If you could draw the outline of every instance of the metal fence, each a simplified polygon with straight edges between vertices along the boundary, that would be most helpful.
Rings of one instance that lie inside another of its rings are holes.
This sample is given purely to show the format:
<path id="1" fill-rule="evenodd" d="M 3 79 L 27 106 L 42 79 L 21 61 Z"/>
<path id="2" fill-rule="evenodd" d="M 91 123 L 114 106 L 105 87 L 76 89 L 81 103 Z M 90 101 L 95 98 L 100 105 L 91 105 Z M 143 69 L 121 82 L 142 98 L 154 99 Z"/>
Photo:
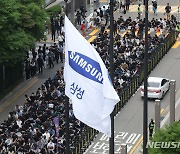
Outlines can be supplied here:
<path id="1" fill-rule="evenodd" d="M 156 48 L 154 53 L 149 57 L 148 62 L 148 74 L 152 73 L 151 72 L 156 66 L 163 57 L 169 50 L 175 42 L 178 34 L 176 31 L 171 31 L 164 40 L 164 42 L 162 43 Z M 120 101 L 115 107 L 115 114 L 117 114 L 121 109 L 128 101 L 130 98 L 137 90 L 142 83 L 144 78 L 144 75 L 143 66 L 141 66 L 138 73 L 137 74 L 139 75 L 133 78 L 132 78 L 128 85 L 129 86 L 124 87 L 119 95 L 120 99 Z M 82 154 L 88 147 L 95 138 L 98 133 L 98 131 L 90 127 L 86 126 L 86 128 L 84 132 L 82 132 L 81 137 L 80 135 L 78 141 L 76 141 L 76 146 L 75 148 L 71 148 L 71 154 Z"/>
<path id="2" fill-rule="evenodd" d="M 24 71 L 23 67 L 23 63 L 21 62 L 18 63 L 14 65 L 10 65 L 9 63 L 0 64 L 0 98 L 7 93 L 8 89 L 12 88 L 14 84 L 21 80 L 22 78 L 23 80 L 23 71 Z"/>

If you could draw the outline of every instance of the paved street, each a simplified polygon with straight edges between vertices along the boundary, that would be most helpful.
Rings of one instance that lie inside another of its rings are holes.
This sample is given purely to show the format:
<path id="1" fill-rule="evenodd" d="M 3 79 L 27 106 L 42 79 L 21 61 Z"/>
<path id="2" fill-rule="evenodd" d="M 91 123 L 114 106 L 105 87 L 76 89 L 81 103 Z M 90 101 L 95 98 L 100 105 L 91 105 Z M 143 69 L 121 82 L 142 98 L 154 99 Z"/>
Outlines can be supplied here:
<path id="1" fill-rule="evenodd" d="M 132 153 L 133 148 L 139 140 L 142 140 L 142 136 L 143 126 L 142 128 L 143 120 L 143 101 L 140 96 L 140 91 L 138 90 L 136 94 L 129 100 L 127 104 L 116 117 L 115 120 L 115 153 L 119 153 L 120 151 L 120 144 L 125 143 L 128 145 L 128 153 Z M 171 49 L 168 54 L 164 57 L 158 65 L 152 72 L 149 76 L 153 76 L 166 77 L 170 79 L 176 80 L 177 85 L 176 86 L 177 91 L 176 96 L 177 100 L 180 96 L 180 79 L 179 77 L 180 73 L 177 71 L 179 67 L 180 63 L 179 59 L 177 58 L 180 58 L 179 48 L 175 48 L 177 49 Z M 85 153 L 87 154 L 98 153 L 98 154 L 103 153 L 108 153 L 108 138 L 101 134 L 99 134 L 96 139 L 92 144 L 90 149 Z M 167 109 L 166 109 L 169 104 L 169 93 L 166 94 L 166 95 L 161 102 L 162 102 L 161 107 L 162 107 L 161 111 L 162 119 L 164 118 L 167 113 Z M 149 107 L 148 112 L 149 122 L 151 118 L 154 118 L 154 101 L 149 99 L 148 103 Z"/>
<path id="2" fill-rule="evenodd" d="M 136 149 L 142 140 L 142 132 L 143 128 L 142 126 L 143 116 L 142 118 L 143 112 L 143 101 L 140 96 L 140 91 L 138 90 L 136 94 L 130 99 L 126 105 L 116 117 L 115 120 L 115 153 L 120 153 L 120 144 L 126 143 L 128 147 L 128 153 L 132 153 L 136 151 L 135 153 L 141 153 Z M 25 99 L 24 95 L 26 94 L 30 95 L 33 91 L 34 93 L 48 77 L 52 77 L 59 68 L 64 65 L 61 63 L 59 64 L 55 64 L 55 67 L 52 69 L 46 69 L 42 75 L 37 75 L 33 78 L 22 83 L 0 102 L 0 123 L 8 118 L 8 113 L 13 110 L 16 104 L 22 105 Z M 176 80 L 176 98 L 178 99 L 180 96 L 180 77 L 179 79 L 180 74 L 179 70 L 180 62 L 180 51 L 179 53 L 180 37 L 175 44 L 165 57 L 161 61 L 158 65 L 152 72 L 149 76 L 158 76 Z M 104 135 L 98 133 L 97 137 L 85 153 L 88 154 L 95 154 L 93 153 L 102 154 L 107 154 L 109 150 L 109 145 L 108 138 Z M 157 18 L 164 17 L 164 8 L 168 0 L 158 0 L 158 16 L 154 16 L 152 12 L 152 6 L 149 6 L 150 13 L 149 14 L 149 18 L 152 19 L 153 17 Z M 169 93 L 163 98 L 162 103 L 162 107 L 161 111 L 162 121 L 164 116 L 165 117 L 169 110 L 168 106 L 169 100 Z M 130 16 L 134 19 L 137 17 L 137 5 L 131 5 L 130 10 L 125 16 L 126 18 Z M 154 101 L 149 101 L 148 103 L 149 107 L 148 112 L 149 120 L 154 117 Z M 178 17 L 177 11 L 178 0 L 174 0 L 169 2 L 172 7 L 172 11 L 174 15 Z M 87 37 L 89 42 L 93 41 L 96 37 L 100 29 L 94 29 Z M 122 13 L 117 10 L 114 14 L 116 20 Z M 104 4 L 108 1 L 102 0 L 103 4 Z M 178 112 L 180 109 L 178 106 Z"/>

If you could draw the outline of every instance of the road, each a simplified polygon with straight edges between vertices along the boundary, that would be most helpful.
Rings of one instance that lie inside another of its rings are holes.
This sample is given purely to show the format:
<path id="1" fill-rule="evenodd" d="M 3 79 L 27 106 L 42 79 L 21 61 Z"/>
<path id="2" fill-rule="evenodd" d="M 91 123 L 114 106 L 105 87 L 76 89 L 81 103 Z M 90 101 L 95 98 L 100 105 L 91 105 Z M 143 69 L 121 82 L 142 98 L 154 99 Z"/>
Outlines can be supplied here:
<path id="1" fill-rule="evenodd" d="M 7 119 L 8 113 L 13 111 L 14 110 L 16 105 L 23 105 L 25 100 L 25 94 L 29 95 L 33 92 L 35 93 L 38 88 L 50 77 L 52 77 L 55 75 L 56 71 L 60 69 L 63 64 L 61 63 L 57 64 L 55 64 L 54 68 L 50 69 L 48 68 L 44 69 L 43 74 L 38 74 L 34 77 L 32 79 L 23 81 L 19 86 L 18 86 L 2 100 L 0 102 L 0 123 Z"/>
<path id="2" fill-rule="evenodd" d="M 128 148 L 128 152 L 131 152 L 133 148 L 140 139 L 142 140 L 143 125 L 143 101 L 140 96 L 140 90 L 138 90 L 136 94 L 132 97 L 131 98 L 126 105 L 116 117 L 115 120 L 115 153 L 119 153 L 120 149 L 120 144 L 125 143 L 127 144 Z M 152 72 L 150 75 L 151 76 L 165 77 L 170 79 L 171 80 L 176 80 L 176 93 L 177 99 L 180 95 L 180 80 L 179 75 L 180 77 L 180 72 L 178 71 L 180 63 L 180 55 L 179 48 L 180 50 L 179 46 L 178 48 L 172 48 L 160 62 Z M 108 145 L 109 147 L 108 139 L 105 135 L 99 134 L 89 149 L 90 150 L 87 150 L 86 154 L 98 153 L 99 154 L 103 153 L 104 154 L 108 153 Z M 169 91 L 165 96 L 161 102 L 161 109 L 162 115 L 161 113 L 162 119 L 167 114 L 169 102 Z M 149 100 L 148 103 L 148 120 L 149 122 L 151 118 L 154 118 L 154 107 L 155 101 L 153 100 Z"/>

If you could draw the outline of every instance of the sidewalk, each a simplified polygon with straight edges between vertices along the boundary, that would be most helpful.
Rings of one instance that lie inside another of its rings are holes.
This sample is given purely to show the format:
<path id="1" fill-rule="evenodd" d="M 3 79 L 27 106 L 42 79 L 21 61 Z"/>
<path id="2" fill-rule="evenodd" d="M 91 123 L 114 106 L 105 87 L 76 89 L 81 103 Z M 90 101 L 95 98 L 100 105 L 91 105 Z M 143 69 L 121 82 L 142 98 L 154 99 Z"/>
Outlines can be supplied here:
<path id="1" fill-rule="evenodd" d="M 46 7 L 47 9 L 56 5 L 60 5 L 64 6 L 65 4 L 64 0 L 56 0 L 55 2 Z M 87 4 L 87 17 L 88 15 L 87 20 L 89 21 L 92 16 L 92 13 L 94 13 L 90 11 L 92 11 L 91 5 L 90 7 L 90 4 Z M 45 41 L 37 42 L 40 43 L 42 44 L 43 43 L 51 43 L 52 44 L 54 42 L 51 38 L 51 33 L 50 33 L 45 36 L 47 36 L 47 40 Z M 105 5 L 105 6 L 109 3 L 107 2 L 101 1 L 103 2 L 101 2 L 100 0 L 99 5 L 99 7 L 101 7 Z M 58 41 L 57 36 L 55 41 L 57 44 Z M 79 30 L 80 30 L 80 27 L 75 27 Z M 68 16 L 70 17 L 71 15 L 69 12 Z M 89 34 L 91 31 L 86 32 Z M 95 3 L 94 6 L 96 9 Z"/>
<path id="2" fill-rule="evenodd" d="M 46 9 L 50 8 L 56 5 L 66 6 L 65 5 L 65 4 L 64 0 L 56 0 L 56 1 L 47 6 Z M 104 6 L 102 5 L 108 4 L 108 0 L 107 2 L 103 1 L 100 1 L 99 3 L 99 7 Z M 87 4 L 87 10 L 89 14 L 90 8 L 91 10 L 90 4 Z M 94 8 L 98 8 L 97 7 L 94 3 Z"/>
<path id="3" fill-rule="evenodd" d="M 46 9 L 47 9 L 59 4 L 60 5 L 65 5 L 65 4 L 64 0 L 56 0 L 56 1 L 47 6 Z"/>
<path id="4" fill-rule="evenodd" d="M 175 109 L 175 121 L 179 121 L 180 119 L 180 95 L 179 97 L 177 92 L 176 96 L 179 98 L 176 100 Z M 140 143 L 139 141 L 139 146 L 137 143 L 137 146 L 134 152 L 130 153 L 131 154 L 142 154 L 143 150 L 142 151 L 143 143 L 143 137 Z M 169 118 L 170 114 L 169 111 L 161 122 L 161 128 L 165 127 L 164 126 L 169 124 L 169 120 L 171 120 Z"/>

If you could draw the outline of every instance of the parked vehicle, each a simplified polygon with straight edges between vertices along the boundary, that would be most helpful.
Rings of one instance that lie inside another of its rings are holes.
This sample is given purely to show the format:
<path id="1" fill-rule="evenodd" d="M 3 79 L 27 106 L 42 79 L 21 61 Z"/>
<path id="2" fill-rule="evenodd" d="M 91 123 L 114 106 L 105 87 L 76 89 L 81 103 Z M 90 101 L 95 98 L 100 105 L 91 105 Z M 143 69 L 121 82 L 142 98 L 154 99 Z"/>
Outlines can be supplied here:
<path id="1" fill-rule="evenodd" d="M 162 99 L 163 97 L 169 89 L 170 80 L 165 78 L 155 77 L 149 77 L 148 80 L 148 85 L 147 85 L 148 90 L 147 94 L 148 92 L 147 97 L 149 98 L 153 98 Z M 145 85 L 141 86 L 141 97 L 144 97 L 144 86 Z"/>

